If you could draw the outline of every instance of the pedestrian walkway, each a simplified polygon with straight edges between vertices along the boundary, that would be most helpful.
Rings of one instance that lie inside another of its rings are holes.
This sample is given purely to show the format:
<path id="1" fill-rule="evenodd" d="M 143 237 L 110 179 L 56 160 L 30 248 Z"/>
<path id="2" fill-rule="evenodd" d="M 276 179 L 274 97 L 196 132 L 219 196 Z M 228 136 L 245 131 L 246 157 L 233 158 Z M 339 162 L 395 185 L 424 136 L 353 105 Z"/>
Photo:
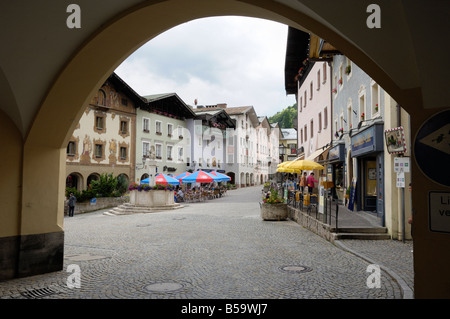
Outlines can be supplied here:
<path id="1" fill-rule="evenodd" d="M 64 269 L 58 272 L 0 282 L 0 299 L 27 299 L 31 298 L 58 299 L 269 299 L 400 299 L 405 297 L 405 291 L 398 279 L 402 279 L 412 291 L 413 286 L 411 245 L 392 241 L 341 241 L 342 245 L 333 244 L 305 229 L 293 221 L 267 222 L 260 218 L 261 187 L 256 186 L 230 191 L 226 197 L 204 202 L 188 203 L 182 209 L 155 213 L 112 216 L 99 211 L 65 218 L 65 236 Z M 370 288 L 366 282 L 371 274 L 367 272 L 369 264 L 377 264 L 381 266 L 380 288 Z M 78 269 L 81 275 L 80 288 L 74 285 Z"/>

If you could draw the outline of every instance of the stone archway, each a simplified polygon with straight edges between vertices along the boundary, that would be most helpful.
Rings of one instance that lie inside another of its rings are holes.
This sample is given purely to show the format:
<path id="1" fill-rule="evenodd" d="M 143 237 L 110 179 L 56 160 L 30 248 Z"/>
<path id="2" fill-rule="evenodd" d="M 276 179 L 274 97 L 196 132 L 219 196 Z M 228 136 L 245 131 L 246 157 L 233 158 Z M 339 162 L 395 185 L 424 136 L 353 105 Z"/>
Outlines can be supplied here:
<path id="1" fill-rule="evenodd" d="M 29 275 L 61 269 L 63 237 L 63 207 L 65 176 L 65 146 L 89 99 L 118 65 L 137 48 L 160 33 L 184 22 L 203 17 L 222 15 L 238 15 L 265 18 L 308 30 L 330 41 L 356 63 L 390 94 L 411 116 L 411 134 L 413 138 L 425 119 L 448 106 L 445 93 L 447 75 L 441 77 L 423 76 L 420 71 L 446 69 L 430 66 L 434 59 L 418 56 L 432 48 L 430 37 L 444 35 L 432 21 L 439 21 L 444 11 L 433 5 L 420 8 L 420 2 L 406 3 L 395 1 L 383 3 L 385 9 L 397 13 L 394 20 L 386 19 L 381 30 L 365 30 L 364 21 L 367 2 L 350 3 L 310 1 L 301 0 L 289 2 L 262 0 L 190 0 L 155 0 L 142 2 L 135 6 L 110 11 L 107 19 L 99 20 L 93 32 L 82 36 L 62 50 L 66 57 L 49 71 L 44 68 L 45 82 L 39 87 L 36 102 L 16 94 L 12 87 L 20 83 L 24 93 L 31 88 L 22 84 L 20 71 L 9 79 L 11 72 L 0 68 L 0 85 L 6 92 L 1 98 L 0 127 L 15 127 L 9 132 L 4 132 L 8 138 L 7 151 L 17 161 L 7 160 L 10 165 L 0 173 L 11 177 L 15 185 L 8 190 L 3 212 L 8 229 L 0 234 L 1 238 L 17 237 L 18 241 L 26 244 L 28 237 L 45 239 L 47 250 L 38 252 L 26 251 L 21 243 L 14 251 L 5 251 L 5 255 L 11 256 L 6 270 L 0 272 L 0 278 Z M 416 296 L 444 297 L 449 295 L 450 276 L 447 271 L 448 258 L 446 253 L 450 248 L 450 240 L 441 234 L 434 234 L 427 229 L 428 219 L 427 192 L 433 189 L 448 192 L 450 188 L 431 182 L 412 160 L 412 181 L 421 187 L 423 195 L 413 197 L 413 207 L 422 214 L 415 216 L 414 230 L 416 269 Z M 25 118 L 19 118 L 18 103 L 25 101 L 23 110 L 31 109 Z M 436 94 L 430 89 L 428 81 L 442 90 Z M 386 55 L 386 48 L 402 58 Z M 38 3 L 44 12 L 49 2 Z M 23 48 L 19 46 L 21 56 L 25 55 Z M 382 41 L 384 45 L 381 50 L 377 44 Z M 433 6 L 435 15 L 428 14 Z M 61 109 L 61 101 L 67 102 Z M 54 33 L 68 34 L 59 30 Z M 437 29 L 427 28 L 430 24 Z M 32 268 L 27 262 L 34 262 Z"/>

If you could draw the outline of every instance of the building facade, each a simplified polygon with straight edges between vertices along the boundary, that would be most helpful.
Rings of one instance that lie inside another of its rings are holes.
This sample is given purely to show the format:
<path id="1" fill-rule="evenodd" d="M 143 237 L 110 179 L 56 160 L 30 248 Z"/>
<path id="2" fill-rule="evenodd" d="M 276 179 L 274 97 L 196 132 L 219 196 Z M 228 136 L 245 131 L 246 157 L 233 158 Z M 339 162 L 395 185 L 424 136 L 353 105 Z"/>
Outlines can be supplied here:
<path id="1" fill-rule="evenodd" d="M 150 149 L 154 146 L 156 157 L 156 174 L 162 173 L 175 176 L 186 171 L 190 160 L 191 140 L 189 132 L 186 125 L 186 121 L 195 117 L 195 115 L 189 107 L 174 93 L 144 96 L 146 104 L 137 109 L 136 140 L 136 180 L 137 182 L 148 177 L 148 168 L 145 162 L 149 155 Z"/>
<path id="2" fill-rule="evenodd" d="M 127 181 L 133 181 L 135 177 L 134 167 L 135 163 L 135 142 L 136 108 L 146 103 L 133 90 L 114 73 L 113 73 L 98 91 L 87 106 L 67 145 L 66 158 L 66 187 L 75 188 L 79 191 L 87 189 L 92 180 L 97 180 L 103 174 L 112 174 L 116 176 L 123 175 Z"/>

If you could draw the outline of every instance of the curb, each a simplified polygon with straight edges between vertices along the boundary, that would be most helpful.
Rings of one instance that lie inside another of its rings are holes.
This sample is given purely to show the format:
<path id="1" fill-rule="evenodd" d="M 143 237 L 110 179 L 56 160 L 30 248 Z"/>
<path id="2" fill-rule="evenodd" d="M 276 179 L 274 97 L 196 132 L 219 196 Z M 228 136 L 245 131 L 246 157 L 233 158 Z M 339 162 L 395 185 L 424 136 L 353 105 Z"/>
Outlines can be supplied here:
<path id="1" fill-rule="evenodd" d="M 334 244 L 340 248 L 351 253 L 372 264 L 376 264 L 380 266 L 381 270 L 382 269 L 395 280 L 396 280 L 402 291 L 403 300 L 404 299 L 414 299 L 414 294 L 412 290 L 400 276 L 390 269 L 382 264 L 379 263 L 364 255 L 349 248 L 339 240 L 334 240 Z"/>

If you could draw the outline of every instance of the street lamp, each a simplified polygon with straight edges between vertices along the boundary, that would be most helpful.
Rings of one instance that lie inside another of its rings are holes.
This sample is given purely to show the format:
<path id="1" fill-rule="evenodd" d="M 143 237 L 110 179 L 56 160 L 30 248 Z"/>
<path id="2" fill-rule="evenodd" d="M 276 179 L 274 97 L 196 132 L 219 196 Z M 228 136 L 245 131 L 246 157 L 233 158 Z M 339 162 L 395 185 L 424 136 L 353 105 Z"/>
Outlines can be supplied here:
<path id="1" fill-rule="evenodd" d="M 286 148 L 287 148 L 284 144 L 280 144 L 279 146 L 279 150 L 280 158 L 281 162 L 284 162 L 284 156 L 286 153 Z"/>

